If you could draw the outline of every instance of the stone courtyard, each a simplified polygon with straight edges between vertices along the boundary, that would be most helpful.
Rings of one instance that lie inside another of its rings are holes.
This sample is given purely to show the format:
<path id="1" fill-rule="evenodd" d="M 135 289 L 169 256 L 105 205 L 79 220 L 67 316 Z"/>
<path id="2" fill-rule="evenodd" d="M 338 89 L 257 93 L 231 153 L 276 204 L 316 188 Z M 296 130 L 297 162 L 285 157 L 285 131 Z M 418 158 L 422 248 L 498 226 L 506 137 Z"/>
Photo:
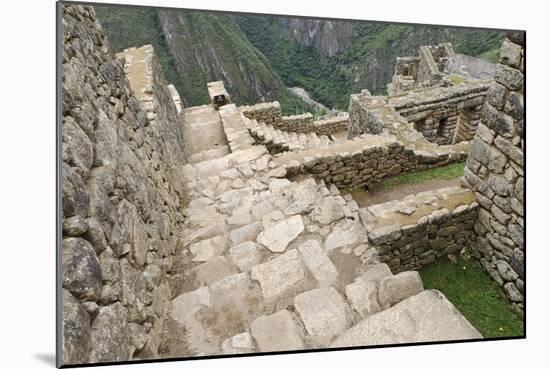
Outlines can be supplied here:
<path id="1" fill-rule="evenodd" d="M 176 89 L 166 82 L 153 48 L 147 44 L 113 55 L 91 7 L 68 6 L 63 9 L 63 273 L 64 363 L 74 363 L 282 351 L 419 342 L 478 339 L 482 336 L 439 290 L 425 290 L 417 269 L 469 247 L 517 308 L 523 309 L 524 284 L 523 251 L 523 35 L 509 34 L 502 47 L 500 65 L 489 65 L 455 54 L 450 43 L 420 48 L 418 56 L 398 58 L 387 96 L 373 96 L 367 89 L 350 96 L 349 111 L 315 120 L 310 113 L 283 117 L 278 101 L 238 107 L 220 81 L 208 83 L 210 105 L 184 107 Z M 438 188 L 361 207 L 347 189 L 367 189 L 389 177 L 467 161 L 462 185 Z"/>

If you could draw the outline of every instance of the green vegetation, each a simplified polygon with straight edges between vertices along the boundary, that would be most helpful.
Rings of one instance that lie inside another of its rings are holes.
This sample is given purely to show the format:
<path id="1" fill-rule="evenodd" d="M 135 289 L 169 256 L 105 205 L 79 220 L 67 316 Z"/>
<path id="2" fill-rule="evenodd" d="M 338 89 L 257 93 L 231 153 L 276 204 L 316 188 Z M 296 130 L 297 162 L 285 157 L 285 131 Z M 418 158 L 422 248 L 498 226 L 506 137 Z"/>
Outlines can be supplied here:
<path id="1" fill-rule="evenodd" d="M 449 76 L 449 79 L 453 85 L 459 85 L 464 83 L 465 82 L 465 78 L 462 76 L 453 74 Z"/>
<path id="2" fill-rule="evenodd" d="M 270 96 L 270 100 L 279 100 L 285 115 L 297 114 L 308 111 L 315 113 L 315 109 L 298 97 L 287 90 L 279 78 L 271 68 L 270 63 L 264 55 L 251 45 L 231 17 L 200 12 L 184 11 L 164 11 L 160 12 L 155 9 L 131 7 L 103 6 L 95 5 L 96 14 L 102 25 L 115 52 L 121 51 L 125 48 L 147 44 L 153 45 L 168 81 L 174 84 L 187 105 L 199 105 L 208 103 L 206 83 L 223 75 L 228 75 L 232 83 L 226 86 L 234 101 L 239 105 L 257 103 L 261 94 Z M 176 32 L 172 36 L 172 43 L 168 46 L 161 23 L 168 22 L 175 27 Z M 172 53 L 170 47 L 177 52 Z"/>
<path id="3" fill-rule="evenodd" d="M 95 4 L 94 9 L 111 46 L 115 52 L 120 52 L 129 47 L 139 47 L 146 44 L 152 44 L 156 54 L 163 69 L 166 79 L 175 86 L 178 91 L 183 91 L 184 81 L 179 75 L 176 68 L 174 59 L 169 50 L 164 38 L 163 31 L 157 13 L 155 9 L 138 7 L 129 7 L 103 6 Z"/>
<path id="4" fill-rule="evenodd" d="M 386 94 L 386 85 L 392 79 L 395 57 L 416 54 L 418 46 L 448 42 L 452 42 L 456 52 L 474 56 L 479 56 L 493 62 L 495 61 L 494 53 L 500 49 L 504 34 L 496 31 L 477 31 L 429 26 L 413 26 L 360 22 L 355 23 L 351 46 L 331 58 L 321 56 L 317 49 L 302 46 L 293 40 L 286 29 L 282 26 L 277 17 L 247 15 L 234 17 L 237 23 L 252 44 L 267 56 L 272 66 L 286 85 L 303 87 L 311 94 L 312 98 L 327 106 L 347 111 L 350 93 L 356 93 L 366 87 L 374 94 Z"/>
<path id="5" fill-rule="evenodd" d="M 177 11 L 146 8 L 95 5 L 96 12 L 113 48 L 117 52 L 129 47 L 149 44 L 153 45 L 168 81 L 174 84 L 187 105 L 207 104 L 206 82 L 224 75 L 229 82 L 226 86 L 237 104 L 257 103 L 262 97 L 268 100 L 279 100 L 285 115 L 295 114 L 308 111 L 317 116 L 321 115 L 317 110 L 286 89 L 285 86 L 300 86 L 307 90 L 313 99 L 331 108 L 347 110 L 351 93 L 356 93 L 365 87 L 375 94 L 386 94 L 386 84 L 390 81 L 396 56 L 416 54 L 418 46 L 446 41 L 452 42 L 456 52 L 482 57 L 493 62 L 497 60 L 503 33 L 494 31 L 477 31 L 429 26 L 413 26 L 363 22 L 355 22 L 350 46 L 333 57 L 322 56 L 317 48 L 300 46 L 277 17 L 256 15 L 232 16 L 183 10 Z M 166 41 L 162 24 L 172 26 L 171 37 Z"/>
<path id="6" fill-rule="evenodd" d="M 484 338 L 522 336 L 524 332 L 523 319 L 505 298 L 499 287 L 476 261 L 466 261 L 459 258 L 455 265 L 448 260 L 441 259 L 423 268 L 419 271 L 426 289 L 436 289 L 442 292 L 456 307 L 478 330 Z"/>
<path id="7" fill-rule="evenodd" d="M 383 185 L 386 190 L 397 185 L 404 184 L 411 184 L 420 183 L 428 180 L 437 179 L 446 180 L 462 176 L 464 172 L 465 163 L 454 163 L 449 165 L 416 172 L 397 176 L 384 181 Z"/>

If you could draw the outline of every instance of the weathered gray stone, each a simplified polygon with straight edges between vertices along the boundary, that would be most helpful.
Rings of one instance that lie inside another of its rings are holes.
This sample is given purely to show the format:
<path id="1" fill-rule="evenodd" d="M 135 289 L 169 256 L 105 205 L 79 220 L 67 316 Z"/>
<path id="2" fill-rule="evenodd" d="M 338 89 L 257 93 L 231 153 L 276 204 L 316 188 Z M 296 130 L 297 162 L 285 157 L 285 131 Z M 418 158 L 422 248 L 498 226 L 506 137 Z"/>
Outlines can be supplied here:
<path id="1" fill-rule="evenodd" d="M 393 224 L 395 225 L 384 226 L 374 229 L 368 233 L 369 240 L 372 244 L 377 245 L 381 245 L 381 244 L 398 240 L 401 236 L 401 227 L 397 224 Z"/>
<path id="2" fill-rule="evenodd" d="M 92 143 L 86 134 L 76 123 L 72 117 L 67 116 L 63 118 L 62 133 L 62 155 L 63 161 L 74 167 L 78 168 L 83 177 L 86 177 L 93 163 L 94 155 L 94 151 Z"/>
<path id="3" fill-rule="evenodd" d="M 422 281 L 418 272 L 414 271 L 406 271 L 393 276 L 386 277 L 380 281 L 378 295 L 379 302 L 384 309 L 394 305 L 399 302 L 422 291 L 423 287 Z"/>
<path id="4" fill-rule="evenodd" d="M 148 249 L 147 242 L 147 227 L 141 219 L 135 206 L 127 200 L 123 200 L 118 204 L 115 226 L 114 224 L 111 240 L 111 245 L 114 251 L 120 256 L 124 255 L 127 251 L 131 252 L 131 256 L 136 264 L 140 266 L 145 264 Z M 125 245 L 130 245 L 129 251 Z"/>
<path id="5" fill-rule="evenodd" d="M 66 217 L 71 217 L 77 215 L 84 217 L 87 215 L 89 204 L 89 196 L 82 178 L 77 172 L 77 171 L 65 163 L 63 163 L 61 172 L 62 178 L 62 201 L 63 215 Z"/>
<path id="6" fill-rule="evenodd" d="M 507 282 L 509 283 L 505 283 L 503 287 L 506 295 L 511 301 L 516 302 L 523 302 L 523 297 L 522 293 L 521 293 L 513 282 Z"/>
<path id="7" fill-rule="evenodd" d="M 346 297 L 350 301 L 352 308 L 360 314 L 363 318 L 381 311 L 382 309 L 378 300 L 378 287 L 376 282 L 362 278 L 358 278 L 355 282 L 348 284 L 345 288 Z"/>
<path id="8" fill-rule="evenodd" d="M 191 244 L 190 250 L 194 257 L 193 257 L 192 261 L 199 262 L 205 262 L 217 256 L 220 256 L 228 248 L 229 242 L 226 237 L 220 236 L 215 237 L 211 238 Z"/>
<path id="9" fill-rule="evenodd" d="M 524 253 L 521 249 L 517 248 L 513 249 L 513 254 L 510 263 L 514 271 L 518 273 L 519 277 L 523 279 L 525 276 L 525 264 Z"/>
<path id="10" fill-rule="evenodd" d="M 62 226 L 63 234 L 72 237 L 76 237 L 80 236 L 87 231 L 88 227 L 87 223 L 85 222 L 83 218 L 78 215 L 70 218 L 66 218 L 63 222 Z"/>
<path id="11" fill-rule="evenodd" d="M 362 243 L 367 241 L 366 233 L 360 222 L 357 220 L 352 221 L 350 220 L 344 220 L 337 223 L 330 234 L 328 236 L 325 242 L 325 250 L 330 251 L 340 247 L 351 246 Z"/>
<path id="12" fill-rule="evenodd" d="M 251 241 L 247 241 L 247 242 L 231 247 L 229 251 L 231 257 L 233 261 L 237 266 L 241 272 L 248 271 L 252 267 L 260 263 L 262 259 L 261 253 L 259 248 L 257 244 Z"/>
<path id="13" fill-rule="evenodd" d="M 118 303 L 102 307 L 92 324 L 91 331 L 91 350 L 90 362 L 121 361 L 128 360 L 130 353 L 130 339 L 128 336 L 127 313 L 122 304 Z"/>
<path id="14" fill-rule="evenodd" d="M 127 259 L 120 260 L 121 277 L 122 297 L 121 302 L 127 310 L 128 314 L 128 321 L 140 323 L 144 321 L 146 317 L 145 307 L 147 302 L 146 299 L 146 282 L 141 272 L 135 269 L 128 263 Z"/>
<path id="15" fill-rule="evenodd" d="M 256 220 L 256 222 L 251 223 L 242 227 L 232 230 L 230 234 L 230 238 L 233 245 L 237 245 L 243 243 L 247 241 L 255 241 L 258 236 L 262 230 L 262 226 L 260 222 Z"/>
<path id="16" fill-rule="evenodd" d="M 189 272 L 193 275 L 197 282 L 204 284 L 209 285 L 215 282 L 224 278 L 229 275 L 233 274 L 237 271 L 234 265 L 228 260 L 226 256 L 222 255 L 211 259 L 207 262 L 200 265 L 194 268 Z"/>
<path id="17" fill-rule="evenodd" d="M 371 265 L 363 275 L 358 278 L 365 281 L 370 281 L 378 283 L 383 279 L 388 276 L 392 276 L 392 273 L 390 269 L 387 264 L 383 263 L 376 263 L 378 264 Z"/>
<path id="18" fill-rule="evenodd" d="M 62 289 L 62 296 L 63 302 L 62 311 L 63 317 L 62 321 L 63 347 L 63 364 L 82 364 L 87 363 L 89 359 L 90 341 L 90 317 L 88 313 L 71 294 L 67 289 Z"/>
<path id="19" fill-rule="evenodd" d="M 500 63 L 505 64 L 511 67 L 518 68 L 520 64 L 523 52 L 522 53 L 522 48 L 519 44 L 514 43 L 507 39 L 505 39 L 502 44 L 500 52 Z"/>
<path id="20" fill-rule="evenodd" d="M 274 314 L 267 316 L 262 316 L 254 320 L 250 325 L 251 333 L 255 340 L 261 352 L 270 352 L 294 350 L 299 350 L 304 348 L 303 342 L 300 336 L 299 330 L 290 313 L 286 310 L 282 310 Z"/>
<path id="21" fill-rule="evenodd" d="M 307 267 L 321 286 L 326 286 L 334 284 L 338 277 L 338 271 L 326 253 L 321 247 L 319 242 L 315 240 L 309 240 L 298 246 L 298 249 Z"/>
<path id="22" fill-rule="evenodd" d="M 487 100 L 490 104 L 498 109 L 502 109 L 504 105 L 504 101 L 506 94 L 507 90 L 503 85 L 496 83 L 492 83 L 487 94 Z M 484 134 L 489 130 L 482 124 L 477 128 L 484 127 L 482 133 L 476 132 L 476 135 L 478 135 L 485 141 L 489 144 L 491 144 L 491 140 L 487 140 L 488 136 Z"/>
<path id="23" fill-rule="evenodd" d="M 240 354 L 254 352 L 254 345 L 252 336 L 247 332 L 243 332 L 245 333 L 238 334 L 223 341 L 221 348 L 223 354 Z"/>
<path id="24" fill-rule="evenodd" d="M 98 259 L 92 246 L 85 240 L 81 238 L 64 238 L 62 245 L 62 286 L 83 300 L 97 300 L 101 294 L 102 273 Z"/>
<path id="25" fill-rule="evenodd" d="M 330 347 L 346 347 L 421 342 L 428 342 L 454 340 L 475 339 L 482 338 L 480 334 L 440 292 L 435 290 L 428 290 L 419 293 L 386 310 L 368 317 L 346 331 L 332 343 Z"/>
<path id="26" fill-rule="evenodd" d="M 313 210 L 311 214 L 311 219 L 323 225 L 327 225 L 343 218 L 344 218 L 344 212 L 341 205 L 332 197 L 325 197 L 322 201 L 322 203 Z"/>
<path id="27" fill-rule="evenodd" d="M 287 291 L 301 282 L 305 279 L 305 273 L 297 250 L 293 249 L 267 262 L 255 266 L 251 268 L 251 279 L 259 281 L 263 295 L 266 300 L 271 300 L 283 294 Z"/>
<path id="28" fill-rule="evenodd" d="M 346 329 L 347 325 L 347 320 L 345 308 L 345 302 L 338 292 L 332 287 L 324 287 L 317 289 L 307 291 L 295 297 L 294 302 L 294 306 L 303 322 L 307 332 L 315 340 L 320 343 L 327 343 Z"/>
<path id="29" fill-rule="evenodd" d="M 509 264 L 502 260 L 500 260 L 496 262 L 496 266 L 498 271 L 502 278 L 506 281 L 514 281 L 518 278 L 518 274 L 513 270 Z"/>
<path id="30" fill-rule="evenodd" d="M 304 224 L 300 215 L 295 215 L 266 229 L 259 234 L 256 241 L 264 246 L 272 252 L 284 252 L 289 243 L 295 239 L 304 229 Z"/>
<path id="31" fill-rule="evenodd" d="M 497 70 L 495 76 L 495 81 L 502 84 L 509 89 L 513 91 L 519 90 L 519 89 L 523 88 L 523 74 L 518 70 L 502 64 L 497 66 Z"/>
<path id="32" fill-rule="evenodd" d="M 146 328 L 142 325 L 134 323 L 128 323 L 128 328 L 129 332 L 128 334 L 130 341 L 132 345 L 136 350 L 140 350 L 144 347 L 147 342 L 148 337 Z"/>
<path id="33" fill-rule="evenodd" d="M 510 219 L 512 217 L 511 216 L 503 212 L 498 206 L 494 205 L 491 208 L 491 213 L 497 221 L 504 225 L 506 225 Z"/>
<path id="34" fill-rule="evenodd" d="M 87 230 L 82 237 L 91 243 L 95 250 L 98 255 L 100 253 L 108 247 L 108 244 L 103 230 L 98 220 L 94 218 L 85 218 L 86 226 Z"/>
<path id="35" fill-rule="evenodd" d="M 508 181 L 505 178 L 491 174 L 489 177 L 488 182 L 489 186 L 495 191 L 495 193 L 501 196 L 508 196 L 511 191 L 512 187 Z"/>
<path id="36" fill-rule="evenodd" d="M 117 154 L 116 150 L 118 141 L 117 128 L 116 124 L 114 124 L 103 110 L 99 109 L 97 120 L 97 126 L 94 133 L 94 147 L 95 151 L 94 162 L 94 166 L 100 167 L 101 166 L 106 166 L 117 162 Z"/>

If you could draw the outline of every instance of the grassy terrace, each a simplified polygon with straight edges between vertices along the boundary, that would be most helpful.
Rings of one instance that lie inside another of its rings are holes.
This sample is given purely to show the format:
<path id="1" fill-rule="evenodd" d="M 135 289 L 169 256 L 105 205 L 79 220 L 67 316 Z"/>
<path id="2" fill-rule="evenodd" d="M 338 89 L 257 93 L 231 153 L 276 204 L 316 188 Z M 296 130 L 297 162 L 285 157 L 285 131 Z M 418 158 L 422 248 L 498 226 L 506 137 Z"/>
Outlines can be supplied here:
<path id="1" fill-rule="evenodd" d="M 463 175 L 465 163 L 454 163 L 449 165 L 412 173 L 396 176 L 384 181 L 383 185 L 385 189 L 389 189 L 395 186 L 403 184 L 414 184 L 423 182 L 429 180 L 437 179 L 444 180 L 455 178 Z"/>
<path id="2" fill-rule="evenodd" d="M 478 330 L 486 338 L 522 336 L 524 331 L 523 320 L 519 313 L 515 311 L 511 305 L 504 296 L 500 288 L 476 261 L 466 261 L 459 258 L 455 265 L 446 259 L 442 259 L 419 270 L 426 289 L 436 289 L 442 292 L 457 308 Z"/>

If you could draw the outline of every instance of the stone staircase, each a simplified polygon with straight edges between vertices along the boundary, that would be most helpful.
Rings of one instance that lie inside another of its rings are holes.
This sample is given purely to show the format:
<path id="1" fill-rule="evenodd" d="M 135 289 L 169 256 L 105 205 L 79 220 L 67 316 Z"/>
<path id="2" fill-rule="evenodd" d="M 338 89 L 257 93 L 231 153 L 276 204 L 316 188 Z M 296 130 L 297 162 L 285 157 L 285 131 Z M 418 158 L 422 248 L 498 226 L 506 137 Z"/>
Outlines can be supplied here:
<path id="1" fill-rule="evenodd" d="M 368 244 L 367 233 L 360 219 L 358 206 L 350 195 L 342 196 L 335 186 L 327 187 L 324 182 L 311 178 L 298 182 L 290 182 L 262 147 L 253 147 L 222 158 L 185 167 L 189 200 L 184 212 L 186 228 L 184 241 L 177 251 L 180 256 L 171 268 L 173 297 L 165 321 L 165 338 L 161 344 L 161 351 L 168 357 L 283 351 L 320 348 L 363 341 L 367 331 L 356 326 L 366 325 L 374 332 L 387 332 L 371 336 L 377 342 L 410 342 L 417 337 L 436 340 L 478 338 L 479 334 L 438 291 L 424 291 L 418 272 L 408 271 L 393 275 L 388 266 L 379 262 L 377 251 Z M 428 308 L 444 315 L 450 325 L 449 331 L 427 330 L 417 323 L 427 319 L 423 314 Z M 388 323 L 386 315 L 410 322 L 385 329 Z"/>
<path id="2" fill-rule="evenodd" d="M 297 151 L 320 147 L 325 147 L 333 143 L 328 136 L 323 135 L 319 136 L 315 132 L 303 133 L 290 132 L 278 129 L 272 125 L 254 120 L 248 120 L 248 129 L 251 135 L 256 141 L 256 142 L 267 146 L 270 153 L 274 154 L 286 151 Z"/>

